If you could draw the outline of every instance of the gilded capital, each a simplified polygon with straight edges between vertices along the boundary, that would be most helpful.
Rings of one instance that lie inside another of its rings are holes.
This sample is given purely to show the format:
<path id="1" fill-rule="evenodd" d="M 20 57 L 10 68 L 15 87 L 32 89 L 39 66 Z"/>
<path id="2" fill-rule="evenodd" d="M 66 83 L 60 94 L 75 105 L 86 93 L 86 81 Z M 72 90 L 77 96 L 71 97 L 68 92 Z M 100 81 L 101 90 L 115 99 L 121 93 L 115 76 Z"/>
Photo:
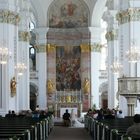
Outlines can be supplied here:
<path id="1" fill-rule="evenodd" d="M 10 11 L 5 9 L 6 10 L 0 10 L 0 21 L 1 23 L 5 23 L 17 25 L 19 23 L 20 19 L 19 15 L 18 14 L 13 12 L 14 11 Z"/>
<path id="2" fill-rule="evenodd" d="M 56 45 L 54 44 L 47 44 L 47 52 L 50 53 L 57 51 L 56 50 Z"/>
<path id="3" fill-rule="evenodd" d="M 117 13 L 116 18 L 118 20 L 119 24 L 122 24 L 127 23 L 133 21 L 140 21 L 140 8 L 130 8 L 125 10 L 124 10 Z"/>
<path id="4" fill-rule="evenodd" d="M 87 52 L 87 53 L 91 51 L 90 46 L 89 44 L 82 44 L 80 45 L 81 51 L 82 53 Z"/>
<path id="5" fill-rule="evenodd" d="M 108 32 L 107 32 L 105 36 L 108 42 L 109 41 L 117 40 L 118 36 L 118 30 L 113 30 Z"/>
<path id="6" fill-rule="evenodd" d="M 91 45 L 91 51 L 94 52 L 101 52 L 102 45 L 98 43 L 93 43 L 95 44 Z"/>
<path id="7" fill-rule="evenodd" d="M 20 31 L 18 32 L 19 40 L 20 41 L 22 41 L 29 42 L 30 38 L 30 33 L 26 31 Z"/>

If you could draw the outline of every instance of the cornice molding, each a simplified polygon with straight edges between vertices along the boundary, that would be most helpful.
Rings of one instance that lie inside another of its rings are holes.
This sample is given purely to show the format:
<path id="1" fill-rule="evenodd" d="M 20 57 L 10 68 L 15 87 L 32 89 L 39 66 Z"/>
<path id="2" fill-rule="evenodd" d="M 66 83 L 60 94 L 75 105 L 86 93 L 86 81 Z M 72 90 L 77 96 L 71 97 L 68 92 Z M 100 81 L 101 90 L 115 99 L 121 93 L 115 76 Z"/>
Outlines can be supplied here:
<path id="1" fill-rule="evenodd" d="M 20 19 L 20 18 L 19 14 L 12 12 L 14 11 L 4 10 L 0 10 L 0 23 L 5 23 L 17 25 L 19 23 Z"/>
<path id="2" fill-rule="evenodd" d="M 127 23 L 133 21 L 140 21 L 140 8 L 129 8 L 123 11 L 118 12 L 116 15 L 116 19 L 118 20 L 119 24 L 122 24 Z"/>

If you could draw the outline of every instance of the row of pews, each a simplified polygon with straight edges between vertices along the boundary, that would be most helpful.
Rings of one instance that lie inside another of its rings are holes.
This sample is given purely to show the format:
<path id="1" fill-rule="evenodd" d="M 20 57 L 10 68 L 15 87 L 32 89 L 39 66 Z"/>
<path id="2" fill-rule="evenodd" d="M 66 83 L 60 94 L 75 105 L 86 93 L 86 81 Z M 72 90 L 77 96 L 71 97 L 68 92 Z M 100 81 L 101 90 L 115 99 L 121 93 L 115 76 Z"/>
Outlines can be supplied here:
<path id="1" fill-rule="evenodd" d="M 46 140 L 48 137 L 53 127 L 53 121 L 51 117 L 44 118 L 40 119 L 42 118 L 23 117 L 14 117 L 10 118 L 2 117 L 0 119 L 0 140 Z"/>
<path id="2" fill-rule="evenodd" d="M 126 134 L 127 128 L 133 124 L 133 117 L 129 117 L 116 119 L 109 119 L 99 120 L 101 121 L 96 120 L 89 116 L 85 116 L 85 127 L 91 136 L 92 136 L 93 140 L 140 140 L 140 138 L 134 138 L 126 136 Z"/>

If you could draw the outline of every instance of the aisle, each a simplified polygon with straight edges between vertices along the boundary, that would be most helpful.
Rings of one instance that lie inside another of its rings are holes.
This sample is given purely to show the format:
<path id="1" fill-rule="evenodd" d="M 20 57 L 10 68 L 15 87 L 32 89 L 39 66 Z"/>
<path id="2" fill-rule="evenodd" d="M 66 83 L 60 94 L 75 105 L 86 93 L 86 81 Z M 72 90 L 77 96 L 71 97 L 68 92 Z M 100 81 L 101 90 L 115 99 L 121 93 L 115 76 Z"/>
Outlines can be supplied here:
<path id="1" fill-rule="evenodd" d="M 92 140 L 90 136 L 85 129 L 86 128 L 80 127 L 81 128 L 75 127 L 69 127 L 59 126 L 55 126 L 50 135 L 48 139 L 49 140 Z"/>

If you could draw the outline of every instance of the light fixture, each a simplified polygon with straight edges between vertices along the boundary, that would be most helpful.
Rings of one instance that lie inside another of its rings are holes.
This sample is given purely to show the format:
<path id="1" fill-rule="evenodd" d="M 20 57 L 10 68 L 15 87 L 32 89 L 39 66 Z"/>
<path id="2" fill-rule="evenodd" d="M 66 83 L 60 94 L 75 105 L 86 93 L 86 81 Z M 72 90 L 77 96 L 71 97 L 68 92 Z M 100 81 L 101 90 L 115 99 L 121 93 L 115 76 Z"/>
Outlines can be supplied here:
<path id="1" fill-rule="evenodd" d="M 10 54 L 8 47 L 7 49 L 5 40 L 4 36 L 5 38 L 4 29 L 6 27 L 4 27 L 4 22 L 2 26 L 3 26 L 2 29 L 4 30 L 2 31 L 3 37 L 1 41 L 0 42 L 0 64 L 7 64 L 8 60 L 11 55 L 11 52 Z"/>
<path id="2" fill-rule="evenodd" d="M 123 67 L 122 66 L 119 62 L 120 61 L 116 58 L 110 68 L 111 68 L 111 69 L 114 75 L 115 74 L 119 74 Z"/>
<path id="3" fill-rule="evenodd" d="M 131 22 L 130 25 L 130 41 L 131 45 L 127 51 L 126 52 L 126 56 L 127 58 L 129 63 L 137 63 L 140 59 L 140 51 L 137 46 L 136 43 L 135 36 L 134 32 L 136 29 L 134 25 L 134 22 Z M 132 14 L 136 14 L 134 13 L 135 11 L 134 7 L 135 9 L 134 0 L 132 0 L 132 9 L 131 7 L 132 16 L 135 16 Z M 133 38 L 134 39 L 131 38 L 132 36 Z M 132 30 L 132 35 L 131 33 Z"/>
<path id="4" fill-rule="evenodd" d="M 119 54 L 118 51 L 119 53 L 118 48 L 118 40 L 114 40 L 114 60 L 111 66 L 110 67 L 110 68 L 113 73 L 114 74 L 118 74 L 122 71 L 123 67 L 121 63 L 120 63 L 118 58 Z"/>
<path id="5" fill-rule="evenodd" d="M 128 60 L 128 62 L 133 63 L 137 63 L 140 59 L 140 51 L 136 46 L 132 45 L 128 51 L 126 51 L 126 56 Z"/>
<path id="6" fill-rule="evenodd" d="M 0 47 L 0 64 L 7 64 L 7 62 L 9 58 L 10 54 L 8 48 L 4 47 Z"/>
<path id="7" fill-rule="evenodd" d="M 17 66 L 16 64 L 15 68 L 19 76 L 22 76 L 24 72 L 27 68 L 24 63 L 17 63 Z"/>

